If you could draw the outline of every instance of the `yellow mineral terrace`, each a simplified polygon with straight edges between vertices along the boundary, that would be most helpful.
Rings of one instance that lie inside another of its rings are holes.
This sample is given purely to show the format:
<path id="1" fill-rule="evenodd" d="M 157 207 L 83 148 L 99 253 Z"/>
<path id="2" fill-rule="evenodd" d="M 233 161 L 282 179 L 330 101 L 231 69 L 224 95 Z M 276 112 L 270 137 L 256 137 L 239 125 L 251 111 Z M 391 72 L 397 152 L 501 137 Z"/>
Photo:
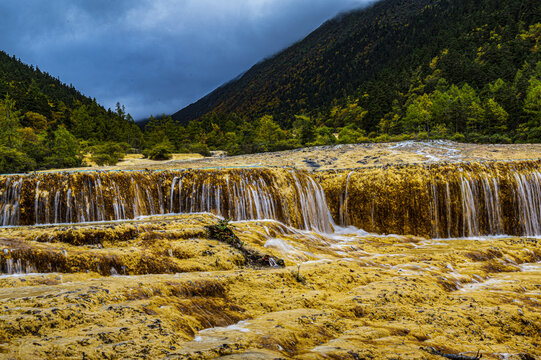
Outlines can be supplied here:
<path id="1" fill-rule="evenodd" d="M 333 215 L 339 225 L 346 226 L 353 225 L 370 232 L 383 233 L 410 234 L 438 238 L 467 237 L 489 235 L 503 235 L 536 236 L 541 235 L 541 161 L 519 161 L 515 162 L 487 162 L 447 163 L 373 167 L 353 170 L 327 171 L 319 174 L 318 181 L 324 189 Z"/>
<path id="2" fill-rule="evenodd" d="M 292 168 L 268 167 L 139 171 L 79 171 L 0 176 L 0 358 L 7 359 L 351 359 L 539 359 L 541 350 L 541 161 L 497 161 L 395 165 L 309 172 Z"/>

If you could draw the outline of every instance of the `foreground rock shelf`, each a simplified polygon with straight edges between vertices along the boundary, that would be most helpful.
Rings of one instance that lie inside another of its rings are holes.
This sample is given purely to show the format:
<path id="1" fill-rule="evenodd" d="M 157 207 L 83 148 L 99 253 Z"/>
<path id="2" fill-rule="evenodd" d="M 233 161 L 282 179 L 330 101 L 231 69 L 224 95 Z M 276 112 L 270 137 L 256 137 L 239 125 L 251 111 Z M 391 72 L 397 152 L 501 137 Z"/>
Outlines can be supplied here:
<path id="1" fill-rule="evenodd" d="M 208 238 L 204 227 L 219 220 L 210 213 L 172 216 L 157 216 L 134 221 L 72 225 L 3 228 L 0 232 L 0 250 L 3 274 L 0 278 L 0 358 L 114 359 L 131 358 L 207 359 L 223 356 L 241 359 L 293 358 L 302 359 L 442 359 L 426 350 L 475 357 L 478 350 L 487 359 L 534 359 L 541 356 L 541 247 L 539 240 L 530 238 L 490 238 L 447 240 L 434 240 L 411 236 L 381 236 L 338 229 L 336 233 L 325 235 L 299 230 L 275 221 L 240 221 L 233 224 L 233 229 L 246 248 L 286 261 L 286 268 L 247 267 L 241 252 L 228 244 Z M 8 261 L 13 274 L 6 275 Z M 28 271 L 40 271 L 36 274 L 21 274 Z"/>

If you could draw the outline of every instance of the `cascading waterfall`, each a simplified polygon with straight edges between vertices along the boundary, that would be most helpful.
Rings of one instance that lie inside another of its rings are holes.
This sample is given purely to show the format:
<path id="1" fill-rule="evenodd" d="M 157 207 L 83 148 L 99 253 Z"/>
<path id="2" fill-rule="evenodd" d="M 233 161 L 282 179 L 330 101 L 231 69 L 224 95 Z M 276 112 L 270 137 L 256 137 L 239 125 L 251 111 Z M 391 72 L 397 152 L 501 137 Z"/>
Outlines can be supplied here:
<path id="1" fill-rule="evenodd" d="M 294 170 L 259 168 L 231 169 L 125 172 L 91 172 L 45 173 L 26 175 L 12 175 L 0 177 L 0 207 L 3 225 L 26 225 L 56 223 L 67 223 L 131 219 L 146 215 L 164 214 L 167 208 L 170 213 L 187 213 L 210 212 L 234 220 L 273 219 L 301 229 L 333 232 L 333 223 L 322 188 L 308 173 Z"/>
<path id="2" fill-rule="evenodd" d="M 541 233 L 540 217 L 541 215 L 541 199 L 539 195 L 541 194 L 541 172 L 534 172 L 530 174 L 524 174 L 518 173 L 514 174 L 517 185 L 516 197 L 518 201 L 518 205 L 522 210 L 519 215 L 519 220 L 525 229 L 525 234 L 530 236 Z"/>
<path id="3" fill-rule="evenodd" d="M 22 179 L 13 179 L 9 178 L 6 182 L 4 191 L 0 194 L 0 222 L 2 226 L 6 226 L 11 224 L 18 223 L 20 219 L 20 211 L 19 207 L 20 195 L 22 184 Z"/>
<path id="4" fill-rule="evenodd" d="M 352 171 L 347 175 L 344 192 L 344 196 L 340 198 L 339 219 L 340 224 L 346 227 L 350 225 L 350 222 L 348 210 L 348 194 L 350 179 L 352 175 L 354 172 Z"/>
<path id="5" fill-rule="evenodd" d="M 541 236 L 541 161 L 507 162 L 393 166 L 342 171 L 318 172 L 317 176 L 291 169 L 263 168 L 157 171 L 43 173 L 39 174 L 0 176 L 0 222 L 3 226 L 133 219 L 145 215 L 209 212 L 235 220 L 273 219 L 297 228 L 330 233 L 334 228 L 334 218 L 340 226 L 355 226 L 370 232 L 420 235 L 435 238 L 469 237 L 491 235 Z"/>
<path id="6" fill-rule="evenodd" d="M 353 171 L 327 172 L 321 175 L 322 186 L 325 190 L 332 214 L 341 226 L 354 225 L 367 231 L 378 233 L 412 234 L 436 238 L 469 237 L 491 235 L 541 236 L 541 162 L 537 161 L 508 162 L 393 166 L 360 169 Z"/>
<path id="7" fill-rule="evenodd" d="M 28 260 L 24 260 L 20 258 L 14 258 L 10 256 L 10 250 L 4 248 L 3 253 L 0 253 L 0 274 L 12 275 L 17 274 L 23 274 L 36 273 L 36 269 L 34 265 Z"/>
<path id="8" fill-rule="evenodd" d="M 479 195 L 477 191 L 477 184 L 475 180 L 462 178 L 460 183 L 461 187 L 462 202 L 463 220 L 464 227 L 462 236 L 471 236 L 480 234 L 479 221 L 477 210 L 479 207 Z M 434 201 L 437 201 L 437 195 L 434 195 Z M 490 194 L 485 194 L 486 196 Z"/>
<path id="9" fill-rule="evenodd" d="M 289 170 L 295 180 L 295 184 L 297 189 L 298 198 L 298 202 L 305 204 L 302 218 L 304 219 L 304 229 L 317 229 L 329 233 L 333 231 L 334 222 L 332 216 L 329 212 L 325 196 L 320 185 L 317 184 L 312 177 L 308 176 L 300 177 L 298 175 L 294 170 Z"/>

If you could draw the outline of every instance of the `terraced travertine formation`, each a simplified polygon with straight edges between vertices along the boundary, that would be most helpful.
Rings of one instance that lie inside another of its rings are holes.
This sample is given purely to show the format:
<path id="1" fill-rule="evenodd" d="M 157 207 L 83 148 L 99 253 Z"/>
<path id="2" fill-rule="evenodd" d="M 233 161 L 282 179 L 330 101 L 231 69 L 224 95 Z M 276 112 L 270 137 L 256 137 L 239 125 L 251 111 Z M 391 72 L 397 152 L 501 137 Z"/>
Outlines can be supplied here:
<path id="1" fill-rule="evenodd" d="M 0 337 L 2 358 L 213 358 L 225 355 L 238 358 L 433 359 L 441 358 L 428 352 L 432 348 L 444 353 L 464 353 L 473 356 L 479 349 L 485 358 L 529 358 L 540 356 L 541 306 L 540 245 L 537 239 L 505 238 L 449 240 L 430 240 L 416 237 L 382 236 L 350 233 L 327 236 L 303 232 L 272 221 L 250 221 L 235 223 L 235 231 L 247 247 L 286 261 L 287 268 L 247 268 L 242 254 L 228 245 L 205 237 L 204 226 L 217 220 L 211 215 L 184 215 L 167 218 L 152 218 L 129 223 L 3 229 L 1 244 L 5 258 L 10 258 L 25 271 L 53 271 L 49 274 L 10 275 L 0 278 L 0 299 L 2 307 Z"/>
<path id="2" fill-rule="evenodd" d="M 531 359 L 541 358 L 541 178 L 539 161 L 512 161 L 402 165 L 310 172 L 288 168 L 261 168 L 111 172 L 85 172 L 17 175 L 0 177 L 0 212 L 4 226 L 0 231 L 0 358 L 11 359 L 138 359 L 228 359 L 442 359 L 446 358 Z M 228 226 L 223 217 L 233 220 Z"/>
<path id="3" fill-rule="evenodd" d="M 305 148 L 287 151 L 224 157 L 217 157 L 203 158 L 196 154 L 175 154 L 172 160 L 166 161 L 152 161 L 142 158 L 142 155 L 130 155 L 122 162 L 113 167 L 107 167 L 104 169 L 124 170 L 167 169 L 225 167 L 270 166 L 284 166 L 293 167 L 300 170 L 335 170 L 379 166 L 390 164 L 402 165 L 421 163 L 495 161 L 512 160 L 536 160 L 541 159 L 541 144 L 466 144 L 449 141 L 406 141 L 397 143 L 372 143 L 339 145 Z"/>

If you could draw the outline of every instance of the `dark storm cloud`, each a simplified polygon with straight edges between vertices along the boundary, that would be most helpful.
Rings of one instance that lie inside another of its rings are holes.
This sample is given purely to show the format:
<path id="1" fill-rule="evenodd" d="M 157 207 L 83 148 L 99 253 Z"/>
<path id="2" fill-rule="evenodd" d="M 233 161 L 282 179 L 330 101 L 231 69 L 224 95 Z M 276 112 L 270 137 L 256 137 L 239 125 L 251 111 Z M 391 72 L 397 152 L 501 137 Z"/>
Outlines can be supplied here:
<path id="1" fill-rule="evenodd" d="M 373 0 L 104 0 L 1 0 L 0 11 L 4 16 L 0 26 L 1 49 L 20 58 L 24 62 L 36 65 L 67 83 L 71 83 L 86 95 L 93 97 L 107 107 L 113 107 L 117 101 L 121 102 L 136 119 L 152 114 L 171 113 L 196 100 L 215 88 L 246 70 L 259 60 L 275 53 L 286 46 L 300 39 L 339 12 L 366 4 Z"/>

